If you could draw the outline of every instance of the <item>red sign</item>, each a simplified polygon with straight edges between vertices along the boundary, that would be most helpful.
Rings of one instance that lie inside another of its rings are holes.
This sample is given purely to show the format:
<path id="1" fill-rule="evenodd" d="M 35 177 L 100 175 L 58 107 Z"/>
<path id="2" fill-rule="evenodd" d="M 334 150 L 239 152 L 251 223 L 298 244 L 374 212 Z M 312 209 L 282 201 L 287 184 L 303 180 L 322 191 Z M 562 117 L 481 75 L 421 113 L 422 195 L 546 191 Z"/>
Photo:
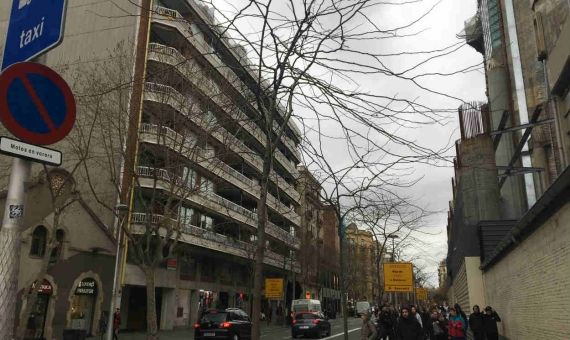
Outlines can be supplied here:
<path id="1" fill-rule="evenodd" d="M 72 130 L 76 116 L 76 107 L 74 98 L 71 90 L 63 78 L 57 73 L 45 65 L 27 62 L 13 64 L 0 75 L 0 120 L 12 134 L 23 141 L 31 144 L 46 145 L 55 143 L 63 139 Z"/>
<path id="2" fill-rule="evenodd" d="M 174 270 L 174 272 L 177 268 L 177 259 L 175 258 L 173 259 L 167 259 L 167 269 L 170 270 Z"/>
<path id="3" fill-rule="evenodd" d="M 40 286 L 39 284 L 38 291 L 38 293 L 41 294 L 51 295 L 53 292 L 53 288 L 50 283 L 50 282 L 45 279 L 44 278 Z M 34 282 L 31 287 L 31 289 L 35 289 L 37 284 L 37 282 Z"/>

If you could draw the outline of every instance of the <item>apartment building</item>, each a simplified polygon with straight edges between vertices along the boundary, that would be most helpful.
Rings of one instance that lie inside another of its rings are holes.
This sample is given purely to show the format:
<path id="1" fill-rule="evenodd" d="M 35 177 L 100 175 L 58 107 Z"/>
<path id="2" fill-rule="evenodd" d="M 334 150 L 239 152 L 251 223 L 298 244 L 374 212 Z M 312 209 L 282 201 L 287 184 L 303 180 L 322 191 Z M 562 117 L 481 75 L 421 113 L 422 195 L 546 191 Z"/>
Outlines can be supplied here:
<path id="1" fill-rule="evenodd" d="M 352 223 L 347 226 L 345 239 L 346 245 L 346 276 L 348 298 L 355 301 L 375 301 L 376 297 L 374 284 L 376 275 L 374 270 L 375 262 L 375 249 L 373 236 L 370 231 L 359 229 L 355 223 Z"/>
<path id="2" fill-rule="evenodd" d="M 118 6 L 112 1 L 82 1 L 69 3 L 64 42 L 45 57 L 45 63 L 62 73 L 77 94 L 84 94 L 78 102 L 78 123 L 71 137 L 53 146 L 71 156 L 80 131 L 89 124 L 89 119 L 107 113 L 114 115 L 97 124 L 89 164 L 73 175 L 77 190 L 85 197 L 63 216 L 61 259 L 49 269 L 41 293 L 46 296 L 35 309 L 41 315 L 45 338 L 60 337 L 64 329 L 81 328 L 96 336 L 98 321 L 109 307 L 118 224 L 125 223 L 133 235 L 145 235 L 152 229 L 179 230 L 177 252 L 159 264 L 155 276 L 156 309 L 160 329 L 191 327 L 201 309 L 213 307 L 239 307 L 250 310 L 252 267 L 258 222 L 256 212 L 266 139 L 266 130 L 252 94 L 258 84 L 251 70 L 244 50 L 218 31 L 211 10 L 193 0 L 142 0 Z M 298 174 L 300 130 L 290 121 L 276 149 L 269 185 L 264 277 L 286 278 L 285 304 L 291 297 L 293 272 L 300 274 L 301 268 L 294 254 L 300 249 L 299 230 L 302 221 L 298 213 L 301 197 L 294 186 Z M 146 330 L 145 275 L 133 261 L 134 247 L 127 247 L 120 302 L 124 330 Z M 21 257 L 20 290 L 38 286 L 33 281 L 47 237 L 43 225 L 49 222 L 50 214 L 38 214 L 26 227 Z M 125 94 L 104 96 L 90 102 L 89 91 L 106 81 L 128 84 Z M 128 213 L 120 218 L 112 209 L 121 201 L 129 206 Z M 3 32 L 10 4 L 4 1 L 0 6 Z M 87 285 L 95 286 L 90 295 L 82 295 L 78 288 Z M 73 165 L 69 156 L 61 168 L 69 170 Z M 284 121 L 277 112 L 275 128 Z M 264 301 L 265 308 L 278 301 Z M 95 69 L 93 80 L 85 78 Z M 3 156 L 0 161 L 5 164 L 11 160 Z M 42 202 L 40 197 L 30 197 L 37 202 Z"/>
<path id="3" fill-rule="evenodd" d="M 461 140 L 457 142 L 453 191 L 448 220 L 448 255 L 446 260 L 450 302 L 460 304 L 467 312 L 474 305 L 491 305 L 502 317 L 499 329 L 502 339 L 567 339 L 570 335 L 567 321 L 570 315 L 563 307 L 554 311 L 556 318 L 551 318 L 552 312 L 523 306 L 556 305 L 570 296 L 567 289 L 559 289 L 569 284 L 570 258 L 568 252 L 570 224 L 570 176 L 568 139 L 570 59 L 570 2 L 562 0 L 540 0 L 524 1 L 502 0 L 480 0 L 478 13 L 465 24 L 466 42 L 483 55 L 488 102 L 461 106 L 459 110 Z"/>

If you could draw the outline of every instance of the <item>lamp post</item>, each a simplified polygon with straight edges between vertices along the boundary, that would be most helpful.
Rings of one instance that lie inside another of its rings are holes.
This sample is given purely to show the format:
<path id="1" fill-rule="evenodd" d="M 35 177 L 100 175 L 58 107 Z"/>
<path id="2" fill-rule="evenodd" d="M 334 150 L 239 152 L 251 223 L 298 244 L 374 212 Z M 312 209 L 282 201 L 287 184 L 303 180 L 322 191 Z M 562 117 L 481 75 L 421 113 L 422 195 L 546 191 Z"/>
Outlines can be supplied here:
<path id="1" fill-rule="evenodd" d="M 391 261 L 394 262 L 395 260 L 395 239 L 399 238 L 399 236 L 395 234 L 391 234 L 386 237 L 389 238 L 392 240 L 392 248 Z M 394 303 L 396 309 L 397 307 L 397 294 L 396 292 L 392 292 L 392 300 Z"/>
<path id="2" fill-rule="evenodd" d="M 123 204 L 118 204 L 114 207 L 118 217 L 116 240 L 116 250 L 115 263 L 112 294 L 110 301 L 109 313 L 108 318 L 106 340 L 112 340 L 113 332 L 113 318 L 115 306 L 120 306 L 120 297 L 121 291 L 120 287 L 121 283 L 119 282 L 120 278 L 120 274 L 122 271 L 122 255 L 123 232 L 122 228 L 129 209 L 127 205 Z"/>

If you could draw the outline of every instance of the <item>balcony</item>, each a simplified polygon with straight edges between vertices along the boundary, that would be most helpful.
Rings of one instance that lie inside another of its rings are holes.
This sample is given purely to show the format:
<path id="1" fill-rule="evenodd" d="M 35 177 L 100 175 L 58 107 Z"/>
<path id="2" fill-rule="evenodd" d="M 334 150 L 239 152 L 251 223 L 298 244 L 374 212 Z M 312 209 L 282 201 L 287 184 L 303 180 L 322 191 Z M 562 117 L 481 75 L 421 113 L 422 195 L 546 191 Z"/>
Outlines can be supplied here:
<path id="1" fill-rule="evenodd" d="M 265 147 L 266 143 L 265 133 L 246 115 L 232 103 L 230 99 L 219 89 L 217 85 L 207 81 L 199 67 L 192 61 L 184 57 L 177 49 L 152 42 L 149 46 L 149 53 L 148 58 L 157 62 L 168 64 L 177 69 L 182 73 L 188 82 L 199 88 L 220 107 L 226 111 L 245 130 L 257 140 Z M 296 176 L 296 166 L 278 151 L 276 159 L 294 176 Z M 282 140 L 285 145 L 289 147 L 291 151 L 300 160 L 300 153 L 289 138 L 283 134 Z M 278 124 L 274 121 L 274 132 L 279 128 Z"/>
<path id="2" fill-rule="evenodd" d="M 205 42 L 194 36 L 190 25 L 178 11 L 160 6 L 156 6 L 152 16 L 152 21 L 167 26 L 175 28 L 181 35 L 185 37 L 212 66 L 216 70 L 237 89 L 242 88 L 242 82 L 233 72 L 230 68 L 223 64 L 219 58 Z M 292 121 L 288 121 L 288 126 L 298 137 L 301 133 L 296 125 Z M 240 90 L 241 93 L 248 94 L 252 93 L 247 89 L 245 93 L 244 90 Z M 247 66 L 243 67 L 250 72 L 253 71 Z M 253 78 L 256 79 L 255 75 Z"/>
<path id="3" fill-rule="evenodd" d="M 184 224 L 175 219 L 167 218 L 161 215 L 153 214 L 150 223 L 154 225 L 161 224 L 165 226 L 167 225 L 180 231 L 180 240 L 185 243 L 191 244 L 213 250 L 253 260 L 255 251 L 254 244 L 236 240 L 225 235 L 221 234 L 189 224 Z M 264 263 L 279 268 L 284 268 L 291 271 L 291 261 L 285 257 L 266 249 Z M 131 214 L 131 222 L 133 226 L 133 230 L 140 233 L 144 232 L 145 225 L 148 223 L 149 215 L 140 212 L 136 212 Z M 294 266 L 296 272 L 300 272 L 300 266 L 296 262 Z"/>
<path id="4" fill-rule="evenodd" d="M 202 120 L 192 120 L 191 116 L 196 114 L 197 112 L 192 111 L 192 107 L 187 99 L 175 89 L 169 86 L 155 83 L 147 82 L 145 85 L 145 92 L 144 96 L 145 100 L 168 105 L 190 119 L 206 131 L 210 131 L 212 136 L 216 138 L 221 143 L 227 146 L 242 157 L 244 160 L 261 172 L 263 166 L 263 162 L 260 156 L 248 147 L 240 140 L 219 125 L 213 131 L 206 121 Z M 274 183 L 282 188 L 290 198 L 297 202 L 300 200 L 300 194 L 279 175 L 273 170 L 270 178 L 278 178 L 282 179 Z"/>
<path id="5" fill-rule="evenodd" d="M 237 221 L 255 228 L 258 226 L 258 220 L 257 213 L 222 197 L 213 192 L 207 191 L 203 191 L 198 188 L 192 188 L 180 177 L 171 173 L 165 169 L 153 168 L 139 165 L 136 169 L 136 173 L 139 177 L 139 183 L 142 187 L 153 188 L 164 190 L 172 189 L 170 185 L 175 185 L 178 189 L 173 191 L 175 194 L 198 205 L 205 207 L 211 210 L 229 217 Z M 266 233 L 272 237 L 283 242 L 289 246 L 300 249 L 300 241 L 288 232 L 277 226 L 269 222 L 266 229 Z"/>

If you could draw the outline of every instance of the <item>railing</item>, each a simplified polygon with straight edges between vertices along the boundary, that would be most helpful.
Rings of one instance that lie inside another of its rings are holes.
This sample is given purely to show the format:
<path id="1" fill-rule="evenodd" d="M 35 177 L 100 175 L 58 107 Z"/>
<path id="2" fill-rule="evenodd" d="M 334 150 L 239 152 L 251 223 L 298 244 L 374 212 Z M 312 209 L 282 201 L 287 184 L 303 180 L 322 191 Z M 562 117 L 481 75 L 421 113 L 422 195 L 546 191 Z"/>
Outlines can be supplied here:
<path id="1" fill-rule="evenodd" d="M 252 255 L 255 248 L 255 244 L 237 240 L 222 234 L 217 233 L 211 230 L 204 229 L 190 224 L 180 224 L 180 229 L 183 233 L 218 243 L 226 247 L 231 247 L 246 252 L 241 255 L 247 256 Z M 274 261 L 274 265 L 278 267 L 290 265 L 290 260 L 284 256 L 276 253 L 266 248 L 265 253 L 265 258 Z M 148 214 L 144 213 L 134 212 L 132 215 L 132 222 L 136 224 L 144 224 L 148 223 Z M 157 224 L 165 218 L 165 216 L 153 214 L 151 224 Z M 168 218 L 170 223 L 176 224 L 180 221 Z"/>
<path id="2" fill-rule="evenodd" d="M 268 231 L 270 232 L 274 232 L 274 233 L 279 236 L 276 238 L 280 238 L 287 241 L 289 243 L 297 246 L 300 245 L 300 240 L 292 235 L 292 234 L 288 232 L 276 225 L 268 221 L 267 223 Z"/>
<path id="3" fill-rule="evenodd" d="M 251 219 L 257 221 L 257 215 L 256 213 L 237 204 L 227 199 L 212 192 L 207 192 L 203 194 L 216 203 L 232 210 L 246 216 Z"/>

